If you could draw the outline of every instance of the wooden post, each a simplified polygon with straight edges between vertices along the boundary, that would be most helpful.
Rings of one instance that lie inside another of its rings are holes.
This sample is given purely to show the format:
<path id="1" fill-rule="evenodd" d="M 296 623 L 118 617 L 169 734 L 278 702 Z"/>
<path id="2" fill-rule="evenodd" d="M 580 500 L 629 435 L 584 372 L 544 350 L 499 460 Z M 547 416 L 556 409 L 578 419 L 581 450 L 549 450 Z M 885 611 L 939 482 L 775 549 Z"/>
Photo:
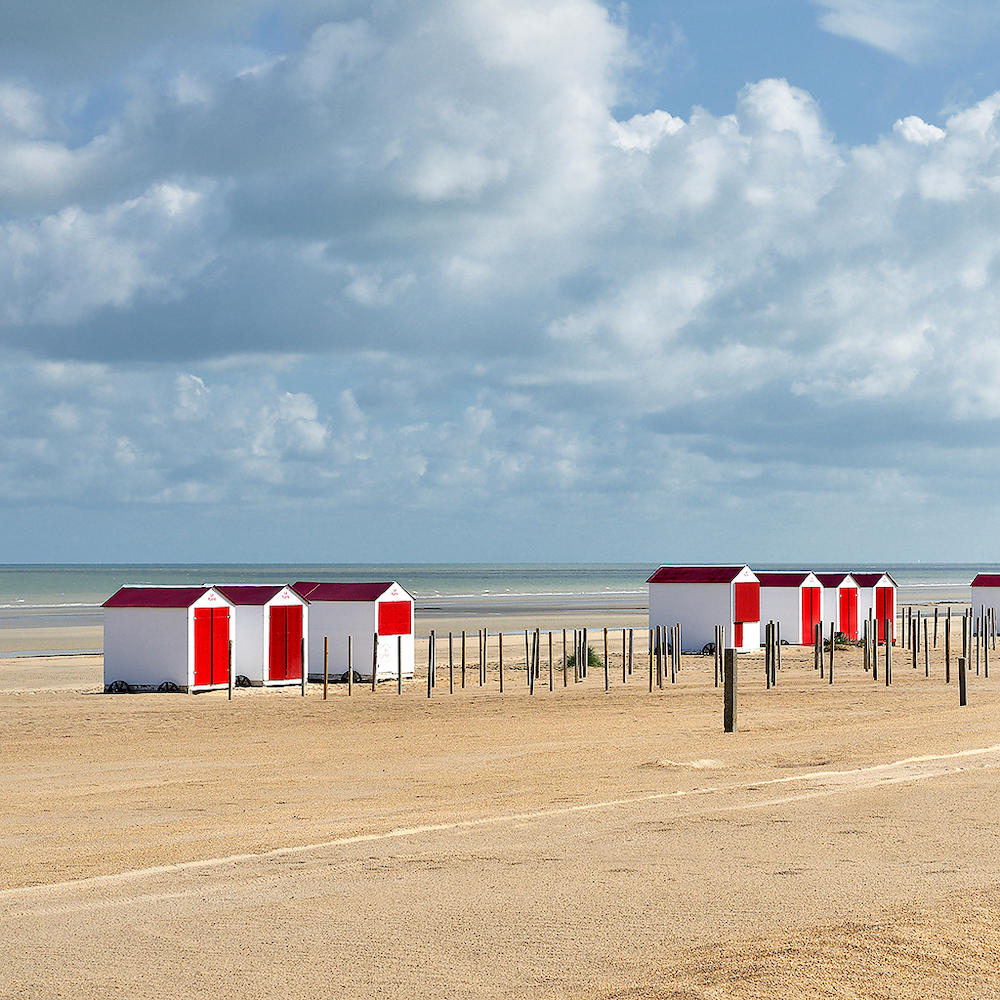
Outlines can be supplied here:
<path id="1" fill-rule="evenodd" d="M 965 656 L 958 659 L 958 674 L 959 702 L 960 706 L 967 706 L 967 690 L 966 661 Z"/>
<path id="2" fill-rule="evenodd" d="M 463 690 L 466 685 L 466 631 L 463 629 L 461 633 L 461 686 Z"/>
<path id="3" fill-rule="evenodd" d="M 328 637 L 324 636 L 323 679 L 323 700 L 327 700 L 328 696 L 328 681 L 329 677 L 328 660 Z"/>
<path id="4" fill-rule="evenodd" d="M 581 662 L 583 674 L 582 675 L 585 680 L 589 672 L 589 652 L 588 629 L 584 628 L 582 631 L 582 657 Z"/>
<path id="5" fill-rule="evenodd" d="M 672 685 L 676 682 L 676 672 L 679 648 L 679 625 L 675 624 L 670 630 L 671 639 L 669 643 L 670 667 L 670 679 Z"/>
<path id="6" fill-rule="evenodd" d="M 980 673 L 980 650 L 982 635 L 982 616 L 976 620 L 974 632 L 975 632 L 975 671 L 977 677 Z"/>
<path id="7" fill-rule="evenodd" d="M 525 628 L 524 633 L 525 659 L 526 665 L 526 680 L 530 690 L 533 686 L 532 682 L 533 670 L 530 660 L 528 630 Z"/>
<path id="8" fill-rule="evenodd" d="M 917 670 L 917 661 L 918 643 L 917 638 L 918 626 L 917 622 L 911 619 L 910 624 L 910 631 L 911 665 L 913 670 Z"/>
<path id="9" fill-rule="evenodd" d="M 376 691 L 377 671 L 378 639 L 379 637 L 377 632 L 373 633 L 372 664 L 371 689 L 373 693 Z"/>
<path id="10" fill-rule="evenodd" d="M 603 629 L 604 668 L 605 691 L 607 692 L 610 686 L 609 669 L 608 635 L 608 633 L 606 625 Z"/>
<path id="11" fill-rule="evenodd" d="M 929 677 L 929 655 L 928 632 L 928 622 L 927 618 L 923 618 L 923 645 L 925 672 L 925 677 Z"/>
<path id="12" fill-rule="evenodd" d="M 579 683 L 580 665 L 580 643 L 577 629 L 573 629 L 574 657 L 574 684 Z"/>
<path id="13" fill-rule="evenodd" d="M 435 653 L 434 646 L 434 630 L 431 630 L 428 637 L 428 655 L 427 678 L 427 696 L 429 700 L 432 695 L 433 673 L 433 669 Z"/>
<path id="14" fill-rule="evenodd" d="M 351 696 L 353 691 L 353 636 L 348 636 L 347 672 L 348 676 L 348 695 Z"/>
<path id="15" fill-rule="evenodd" d="M 536 654 L 535 645 L 535 641 L 536 637 L 534 632 L 531 637 L 531 654 L 526 665 L 527 669 L 528 683 L 529 693 L 533 695 L 534 691 L 535 675 L 534 658 Z"/>
<path id="16" fill-rule="evenodd" d="M 654 683 L 654 656 L 653 631 L 651 628 L 649 631 L 649 693 L 653 693 Z"/>
<path id="17" fill-rule="evenodd" d="M 990 649 L 989 636 L 987 633 L 987 640 L 984 644 L 983 657 L 984 677 L 989 678 L 989 663 Z"/>
<path id="18" fill-rule="evenodd" d="M 894 624 L 888 617 L 885 621 L 885 634 L 886 638 L 885 647 L 885 664 L 884 669 L 886 686 L 891 685 L 891 670 L 892 666 L 891 655 L 892 648 L 890 627 Z"/>
<path id="19" fill-rule="evenodd" d="M 713 659 L 714 659 L 714 684 L 717 689 L 720 681 L 720 660 L 719 637 L 719 627 L 717 624 L 714 628 Z"/>
<path id="20" fill-rule="evenodd" d="M 724 653 L 724 674 L 725 678 L 724 685 L 724 732 L 729 733 L 735 732 L 737 728 L 737 661 L 735 649 L 726 649 Z"/>
<path id="21" fill-rule="evenodd" d="M 873 681 L 878 681 L 878 660 L 877 637 L 877 624 L 873 619 L 869 618 L 868 623 L 868 628 L 870 647 L 869 655 Z"/>
<path id="22" fill-rule="evenodd" d="M 938 607 L 935 605 L 934 612 L 933 641 L 934 649 L 938 648 L 937 647 L 938 631 Z"/>
<path id="23" fill-rule="evenodd" d="M 402 680 L 403 676 L 402 667 L 402 636 L 401 634 L 397 636 L 397 694 L 401 695 L 402 691 Z"/>
<path id="24" fill-rule="evenodd" d="M 308 675 L 305 652 L 305 638 L 303 635 L 300 639 L 301 694 L 305 698 Z"/>
<path id="25" fill-rule="evenodd" d="M 781 638 L 780 625 L 780 621 L 776 623 L 775 636 L 776 650 L 776 666 L 777 670 L 782 670 L 782 664 Z"/>
<path id="26" fill-rule="evenodd" d="M 553 643 L 552 632 L 550 628 L 548 635 L 549 685 L 550 692 L 554 690 L 553 676 Z"/>
<path id="27" fill-rule="evenodd" d="M 479 655 L 480 659 L 479 666 L 479 686 L 481 687 L 485 684 L 486 674 L 487 653 L 488 629 L 479 629 L 480 641 Z"/>
<path id="28" fill-rule="evenodd" d="M 824 669 L 822 623 L 816 623 L 814 627 L 815 633 L 815 656 L 818 663 L 819 675 L 822 680 L 825 674 Z"/>
<path id="29" fill-rule="evenodd" d="M 449 672 L 449 694 L 454 694 L 454 668 L 453 645 L 453 633 L 449 631 L 448 638 L 448 650 Z"/>
<path id="30" fill-rule="evenodd" d="M 563 663 L 563 674 L 564 688 L 568 686 L 568 667 L 567 644 L 567 631 L 564 627 L 562 631 Z"/>
<path id="31" fill-rule="evenodd" d="M 228 640 L 228 700 L 232 700 L 235 683 L 233 667 L 233 639 Z"/>
<path id="32" fill-rule="evenodd" d="M 626 650 L 626 629 L 622 628 L 622 679 L 623 685 L 627 684 L 627 675 L 630 671 L 628 670 L 629 665 L 627 661 Z"/>
<path id="33" fill-rule="evenodd" d="M 951 627 L 950 606 L 949 608 L 949 615 L 945 622 L 945 682 L 950 684 L 950 635 Z"/>
<path id="34" fill-rule="evenodd" d="M 773 621 L 769 621 L 765 626 L 765 632 L 764 636 L 765 640 L 764 646 L 765 654 L 764 664 L 765 670 L 765 685 L 767 691 L 771 686 L 771 678 L 770 661 L 772 650 L 772 633 Z"/>
<path id="35" fill-rule="evenodd" d="M 834 662 L 835 640 L 835 623 L 831 620 L 830 629 L 829 669 L 828 683 L 832 685 L 834 678 Z"/>
<path id="36" fill-rule="evenodd" d="M 504 690 L 503 663 L 503 635 L 502 630 L 498 630 L 499 658 L 499 690 L 502 694 Z"/>

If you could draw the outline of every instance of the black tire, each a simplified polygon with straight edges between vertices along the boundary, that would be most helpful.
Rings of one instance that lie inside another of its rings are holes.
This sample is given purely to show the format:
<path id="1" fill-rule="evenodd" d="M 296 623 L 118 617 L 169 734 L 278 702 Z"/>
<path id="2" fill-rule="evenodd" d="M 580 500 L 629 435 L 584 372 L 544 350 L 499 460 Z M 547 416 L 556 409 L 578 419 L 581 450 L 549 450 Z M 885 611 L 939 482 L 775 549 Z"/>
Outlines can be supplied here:
<path id="1" fill-rule="evenodd" d="M 105 686 L 105 693 L 113 693 L 117 694 L 122 693 L 131 693 L 131 688 L 129 684 L 123 680 L 118 679 Z"/>
<path id="2" fill-rule="evenodd" d="M 243 688 L 252 687 L 249 677 L 241 674 L 236 676 L 234 683 L 235 687 Z"/>
<path id="3" fill-rule="evenodd" d="M 715 653 L 716 648 L 716 644 L 713 642 L 709 642 L 703 646 L 701 651 L 702 655 L 711 655 Z"/>
<path id="4" fill-rule="evenodd" d="M 171 692 L 175 693 L 180 691 L 180 687 L 174 682 L 170 680 L 165 680 L 160 683 L 157 688 L 157 692 Z"/>

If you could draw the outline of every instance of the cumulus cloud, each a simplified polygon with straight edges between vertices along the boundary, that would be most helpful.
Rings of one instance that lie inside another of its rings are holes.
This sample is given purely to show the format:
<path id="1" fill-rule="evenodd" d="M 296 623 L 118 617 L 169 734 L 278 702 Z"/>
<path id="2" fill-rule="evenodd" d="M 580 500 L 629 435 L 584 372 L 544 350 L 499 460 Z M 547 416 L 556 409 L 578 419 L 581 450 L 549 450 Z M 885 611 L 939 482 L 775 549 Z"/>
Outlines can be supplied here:
<path id="1" fill-rule="evenodd" d="M 255 51 L 140 77 L 123 101 L 81 136 L 68 103 L 29 79 L 0 85 L 0 124 L 11 169 L 0 173 L 0 343 L 7 363 L 0 391 L 7 433 L 0 442 L 0 499 L 12 504 L 55 492 L 69 503 L 317 506 L 325 510 L 403 509 L 431 523 L 534 518 L 538 540 L 628 511 L 643 532 L 662 525 L 665 505 L 691 525 L 728 515 L 761 526 L 776 510 L 801 519 L 807 495 L 866 518 L 894 483 L 915 507 L 944 487 L 935 469 L 909 470 L 896 439 L 946 455 L 947 432 L 964 436 L 1000 414 L 1000 357 L 995 346 L 1000 266 L 1000 95 L 958 110 L 937 125 L 906 115 L 870 144 L 848 148 L 833 135 L 814 96 L 784 79 L 755 80 L 734 96 L 729 114 L 678 108 L 619 113 L 635 51 L 623 27 L 591 0 L 467 4 L 443 1 L 418 5 L 312 4 L 279 54 Z M 917 43 L 876 26 L 903 14 L 889 4 L 828 2 L 828 16 L 908 53 Z"/>

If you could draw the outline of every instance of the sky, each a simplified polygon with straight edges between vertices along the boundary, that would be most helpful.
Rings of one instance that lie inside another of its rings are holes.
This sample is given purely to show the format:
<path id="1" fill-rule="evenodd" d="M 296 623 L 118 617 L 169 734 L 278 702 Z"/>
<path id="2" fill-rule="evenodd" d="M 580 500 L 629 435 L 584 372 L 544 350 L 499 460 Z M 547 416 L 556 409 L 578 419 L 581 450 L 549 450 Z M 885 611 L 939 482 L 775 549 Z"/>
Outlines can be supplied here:
<path id="1" fill-rule="evenodd" d="M 139 5 L 130 0 L 0 2 L 0 562 L 699 562 L 1000 561 L 994 533 L 1000 494 L 1000 62 L 1000 6 L 985 0 L 633 0 L 421 0 L 232 0 Z"/>

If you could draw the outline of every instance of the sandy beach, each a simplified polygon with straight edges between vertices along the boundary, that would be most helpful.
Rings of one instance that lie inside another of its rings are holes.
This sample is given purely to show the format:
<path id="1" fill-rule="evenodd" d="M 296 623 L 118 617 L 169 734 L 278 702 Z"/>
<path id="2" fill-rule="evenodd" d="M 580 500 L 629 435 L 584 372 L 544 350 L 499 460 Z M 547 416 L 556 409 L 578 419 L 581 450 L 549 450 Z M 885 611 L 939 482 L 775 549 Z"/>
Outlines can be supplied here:
<path id="1" fill-rule="evenodd" d="M 521 662 L 498 694 L 495 656 L 484 688 L 471 675 L 450 696 L 444 657 L 431 700 L 422 675 L 403 687 L 347 688 L 260 690 L 198 695 L 102 695 L 100 656 L 0 659 L 0 771 L 5 803 L 0 822 L 0 996 L 9 997 L 506 997 L 998 997 L 1000 850 L 994 798 L 1000 762 L 998 678 L 971 675 L 969 707 L 959 708 L 956 682 L 944 684 L 942 650 L 931 653 L 929 678 L 897 648 L 891 688 L 862 671 L 857 649 L 838 655 L 833 686 L 813 670 L 811 652 L 787 647 L 777 688 L 765 690 L 762 656 L 740 657 L 740 732 L 724 736 L 710 658 L 686 657 L 676 683 L 650 693 L 644 656 L 623 684 L 620 648 L 614 645 L 607 693 L 602 670 L 548 691 L 547 659 L 533 696 Z"/>

